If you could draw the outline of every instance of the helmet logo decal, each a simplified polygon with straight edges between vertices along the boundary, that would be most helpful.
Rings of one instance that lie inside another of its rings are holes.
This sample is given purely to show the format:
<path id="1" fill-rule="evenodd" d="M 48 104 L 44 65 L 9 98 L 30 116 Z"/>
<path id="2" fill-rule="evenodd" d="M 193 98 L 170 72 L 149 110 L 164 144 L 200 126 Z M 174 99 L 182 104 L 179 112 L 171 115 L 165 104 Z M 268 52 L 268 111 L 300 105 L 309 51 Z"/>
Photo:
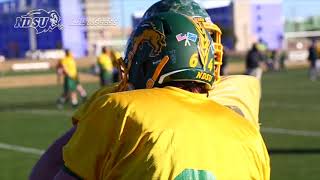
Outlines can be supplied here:
<path id="1" fill-rule="evenodd" d="M 208 62 L 209 54 L 211 43 L 208 37 L 208 35 L 206 31 L 201 22 L 195 21 L 193 21 L 195 25 L 197 31 L 199 35 L 198 49 L 201 62 L 204 68 L 205 71 L 206 69 L 206 67 Z"/>
<path id="2" fill-rule="evenodd" d="M 206 21 L 203 17 L 199 16 L 194 16 L 193 19 L 195 22 L 201 22 L 201 23 Z"/>
<path id="3" fill-rule="evenodd" d="M 190 41 L 194 42 L 195 44 L 198 38 L 198 36 L 197 35 L 193 33 L 187 32 L 187 34 L 179 33 L 181 34 L 176 35 L 176 38 L 178 42 L 185 41 L 185 46 L 191 46 Z"/>
<path id="4" fill-rule="evenodd" d="M 204 80 L 210 82 L 212 81 L 213 77 L 213 76 L 207 73 L 203 72 L 198 72 L 196 78 L 197 79 Z"/>
<path id="5" fill-rule="evenodd" d="M 134 55 L 138 49 L 142 44 L 146 42 L 151 48 L 152 46 L 152 50 L 149 55 L 150 57 L 154 57 L 158 55 L 162 52 L 162 48 L 165 47 L 166 47 L 165 35 L 163 33 L 156 29 L 154 25 L 150 22 L 147 22 L 143 25 L 141 26 L 145 27 L 145 28 L 140 35 L 136 36 L 133 40 L 132 46 L 132 50 L 129 53 L 129 61 L 131 61 L 132 60 Z"/>
<path id="6" fill-rule="evenodd" d="M 189 65 L 191 68 L 195 68 L 198 64 L 198 53 L 194 53 L 190 58 L 189 63 Z"/>

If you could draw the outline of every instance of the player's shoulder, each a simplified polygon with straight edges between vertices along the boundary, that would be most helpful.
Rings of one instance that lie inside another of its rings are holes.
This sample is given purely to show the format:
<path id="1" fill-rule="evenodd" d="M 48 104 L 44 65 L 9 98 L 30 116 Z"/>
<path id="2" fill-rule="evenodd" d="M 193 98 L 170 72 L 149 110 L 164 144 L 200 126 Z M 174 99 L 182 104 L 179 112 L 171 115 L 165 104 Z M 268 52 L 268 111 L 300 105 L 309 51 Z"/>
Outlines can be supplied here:
<path id="1" fill-rule="evenodd" d="M 219 80 L 218 84 L 221 83 L 231 81 L 236 82 L 247 83 L 245 82 L 249 83 L 253 83 L 260 84 L 259 78 L 258 80 L 256 77 L 247 75 L 230 75 L 228 76 L 222 76 L 220 82 Z"/>
<path id="2" fill-rule="evenodd" d="M 119 86 L 119 83 L 115 83 L 108 86 L 105 86 L 96 91 L 93 96 L 99 96 L 108 94 L 113 93 L 115 93 L 117 90 Z"/>
<path id="3" fill-rule="evenodd" d="M 96 94 L 89 106 L 90 106 L 87 110 L 87 111 L 91 109 L 94 110 L 100 109 L 99 111 L 103 110 L 104 109 L 111 113 L 126 113 L 129 108 L 133 112 L 143 109 L 142 107 L 148 106 L 153 103 L 156 94 L 153 89 L 134 90 L 130 91 L 116 92 L 107 93 L 108 88 L 105 88 L 100 90 L 100 92 L 96 93 Z"/>
<path id="4" fill-rule="evenodd" d="M 99 106 L 100 108 L 102 103 L 103 105 L 103 98 L 102 100 L 98 100 L 99 98 L 109 94 L 117 91 L 119 84 L 120 83 L 118 83 L 111 84 L 113 85 L 103 87 L 96 91 L 94 93 L 89 99 L 76 110 L 72 117 L 72 120 L 73 124 L 77 124 L 82 118 L 83 120 L 83 116 L 91 111 L 91 109 L 97 109 Z"/>
<path id="5" fill-rule="evenodd" d="M 142 89 L 134 90 L 119 92 L 109 93 L 107 97 L 108 98 L 114 101 L 143 101 L 141 100 L 147 101 L 158 95 L 164 94 L 165 92 L 163 88 L 153 88 L 151 89 Z"/>
<path id="6" fill-rule="evenodd" d="M 99 100 L 97 99 L 102 99 L 99 101 L 103 101 L 105 99 L 109 98 L 108 94 L 115 93 L 117 91 L 119 84 L 120 83 L 116 83 L 112 84 L 113 85 L 103 87 L 94 92 L 94 94 L 90 97 L 88 101 L 85 101 L 87 102 L 80 107 L 85 106 L 87 106 L 85 107 L 92 105 L 90 104 L 94 104 Z"/>
<path id="7" fill-rule="evenodd" d="M 180 88 L 171 87 L 167 86 L 169 87 L 160 88 L 144 89 L 135 90 L 120 92 L 112 93 L 108 94 L 105 98 L 108 98 L 108 101 L 111 101 L 116 103 L 117 104 L 121 104 L 121 106 L 125 106 L 132 105 L 136 107 L 153 106 L 163 106 L 167 103 L 173 103 L 182 99 L 188 99 L 184 97 L 189 97 L 191 96 L 196 98 L 198 96 L 194 93 L 188 92 L 184 90 L 178 89 Z M 204 101 L 207 98 L 203 98 Z M 188 98 L 189 100 L 192 98 Z"/>
<path id="8" fill-rule="evenodd" d="M 117 94 L 117 90 L 119 85 L 119 83 L 114 83 L 116 84 L 111 84 L 113 85 L 103 87 L 98 90 L 90 97 L 89 101 L 84 104 L 87 106 L 101 106 L 101 104 L 103 104 L 108 101 L 113 101 L 114 97 L 115 96 L 111 96 L 111 94 Z"/>
<path id="9" fill-rule="evenodd" d="M 239 92 L 245 93 L 245 91 L 255 91 L 260 92 L 260 81 L 256 78 L 252 76 L 244 75 L 231 75 L 229 76 L 223 76 L 221 79 L 221 80 L 214 84 L 213 88 L 211 89 L 214 91 L 218 91 L 222 90 L 224 91 L 230 89 L 230 90 L 233 89 Z"/>

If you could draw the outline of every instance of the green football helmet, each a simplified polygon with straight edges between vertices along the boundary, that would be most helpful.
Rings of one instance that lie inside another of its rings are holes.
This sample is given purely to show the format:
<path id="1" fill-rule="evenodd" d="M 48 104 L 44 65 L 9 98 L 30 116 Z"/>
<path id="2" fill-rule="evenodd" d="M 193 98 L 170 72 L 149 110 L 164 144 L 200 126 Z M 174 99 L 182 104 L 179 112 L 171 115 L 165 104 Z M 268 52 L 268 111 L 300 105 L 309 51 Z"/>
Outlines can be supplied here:
<path id="1" fill-rule="evenodd" d="M 214 81 L 214 45 L 209 33 L 204 28 L 202 24 L 185 15 L 174 13 L 159 13 L 159 14 L 143 20 L 131 35 L 127 47 L 124 61 L 125 65 L 123 69 L 125 73 L 124 79 L 132 85 L 134 89 L 140 89 L 156 87 L 160 87 L 164 84 L 174 81 L 192 81 L 206 84 L 208 89 L 210 89 Z"/>
<path id="2" fill-rule="evenodd" d="M 145 19 L 160 13 L 167 12 L 171 12 L 178 13 L 191 17 L 195 20 L 201 22 L 205 28 L 210 34 L 214 42 L 215 54 L 215 78 L 217 82 L 220 78 L 220 71 L 222 63 L 223 49 L 223 47 L 221 43 L 221 36 L 222 34 L 220 29 L 216 24 L 212 23 L 211 19 L 208 13 L 197 3 L 192 0 L 161 0 L 150 7 L 145 13 L 143 17 L 143 19 Z"/>

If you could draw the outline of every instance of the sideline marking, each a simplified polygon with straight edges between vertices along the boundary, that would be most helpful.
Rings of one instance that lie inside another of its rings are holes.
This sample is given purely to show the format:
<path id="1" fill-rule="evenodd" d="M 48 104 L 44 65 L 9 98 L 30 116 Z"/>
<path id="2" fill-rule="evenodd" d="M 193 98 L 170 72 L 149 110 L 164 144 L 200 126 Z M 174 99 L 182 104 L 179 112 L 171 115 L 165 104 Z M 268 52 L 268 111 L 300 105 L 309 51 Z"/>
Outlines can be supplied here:
<path id="1" fill-rule="evenodd" d="M 22 146 L 14 145 L 3 143 L 0 142 L 0 149 L 2 149 L 12 151 L 24 153 L 26 154 L 41 155 L 44 153 L 44 150 L 33 148 L 26 147 Z"/>
<path id="2" fill-rule="evenodd" d="M 320 137 L 320 131 L 310 131 L 300 130 L 296 130 L 280 128 L 271 128 L 265 127 L 267 128 L 261 128 L 261 132 L 269 133 L 280 134 L 292 135 L 297 136 L 314 137 Z"/>
<path id="3" fill-rule="evenodd" d="M 24 113 L 36 115 L 55 115 L 60 114 L 65 115 L 69 115 L 71 116 L 73 112 L 69 110 L 50 109 L 29 109 L 23 108 L 19 109 L 19 108 L 16 109 L 12 108 L 14 109 L 9 109 L 1 110 L 0 108 L 0 112 L 9 113 Z"/>

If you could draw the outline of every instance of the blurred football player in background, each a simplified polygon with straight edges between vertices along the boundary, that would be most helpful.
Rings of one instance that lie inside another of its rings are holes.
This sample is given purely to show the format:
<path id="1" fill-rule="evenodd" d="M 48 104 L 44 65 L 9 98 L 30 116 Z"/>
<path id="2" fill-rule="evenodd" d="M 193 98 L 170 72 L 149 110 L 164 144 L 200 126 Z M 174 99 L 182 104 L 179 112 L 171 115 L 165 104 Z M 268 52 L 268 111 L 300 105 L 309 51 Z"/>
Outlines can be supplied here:
<path id="1" fill-rule="evenodd" d="M 261 80 L 263 72 L 262 66 L 263 60 L 263 56 L 258 48 L 258 44 L 256 43 L 255 42 L 252 46 L 252 47 L 248 52 L 246 56 L 246 70 L 245 74 L 253 76 L 260 80 Z"/>
<path id="2" fill-rule="evenodd" d="M 227 68 L 229 57 L 227 49 L 224 47 L 223 51 L 222 62 L 223 62 L 221 66 L 221 70 L 220 72 L 221 76 L 227 76 L 228 74 Z"/>
<path id="3" fill-rule="evenodd" d="M 100 84 L 102 87 L 111 84 L 113 79 L 113 66 L 111 58 L 111 50 L 107 49 L 107 47 L 103 47 L 102 50 L 101 54 L 98 58 L 97 65 L 98 63 L 99 70 Z"/>
<path id="4" fill-rule="evenodd" d="M 58 63 L 56 72 L 57 72 L 58 85 L 59 84 L 60 84 L 62 75 L 64 77 L 63 84 L 63 92 L 61 96 L 57 101 L 58 108 L 62 108 L 65 103 L 70 99 L 73 107 L 77 107 L 79 103 L 78 101 L 77 92 L 78 91 L 83 100 L 86 98 L 87 94 L 85 90 L 80 83 L 79 80 L 76 62 L 75 61 L 71 53 L 67 48 L 65 51 L 65 58 L 61 59 Z"/>
<path id="5" fill-rule="evenodd" d="M 120 64 L 119 61 L 121 57 L 121 56 L 120 52 L 117 51 L 113 49 L 112 51 L 111 49 L 111 56 L 113 67 L 113 83 L 119 82 L 121 78 L 120 74 L 119 73 Z"/>
<path id="6" fill-rule="evenodd" d="M 127 91 L 97 96 L 87 105 L 76 126 L 49 148 L 35 167 L 30 179 L 48 179 L 57 172 L 55 179 L 72 179 L 76 178 L 91 179 L 224 179 L 269 179 L 270 174 L 269 157 L 262 138 L 257 127 L 241 116 L 228 108 L 210 99 L 210 91 L 214 91 L 214 81 L 220 80 L 215 75 L 215 54 L 214 43 L 202 23 L 180 14 L 171 12 L 158 14 L 145 19 L 132 34 L 126 53 L 125 63 L 121 68 L 124 74 L 121 83 L 116 87 L 116 91 Z M 63 152 L 63 162 L 59 159 L 61 154 L 59 150 L 66 143 Z M 64 168 L 58 170 L 64 161 Z M 230 166 L 234 170 L 230 174 Z"/>
<path id="7" fill-rule="evenodd" d="M 315 81 L 317 80 L 318 73 L 317 72 L 317 68 L 316 66 L 318 58 L 316 45 L 316 41 L 314 40 L 312 40 L 312 42 L 308 50 L 309 52 L 308 60 L 310 64 L 309 72 L 309 76 L 310 80 Z"/>

